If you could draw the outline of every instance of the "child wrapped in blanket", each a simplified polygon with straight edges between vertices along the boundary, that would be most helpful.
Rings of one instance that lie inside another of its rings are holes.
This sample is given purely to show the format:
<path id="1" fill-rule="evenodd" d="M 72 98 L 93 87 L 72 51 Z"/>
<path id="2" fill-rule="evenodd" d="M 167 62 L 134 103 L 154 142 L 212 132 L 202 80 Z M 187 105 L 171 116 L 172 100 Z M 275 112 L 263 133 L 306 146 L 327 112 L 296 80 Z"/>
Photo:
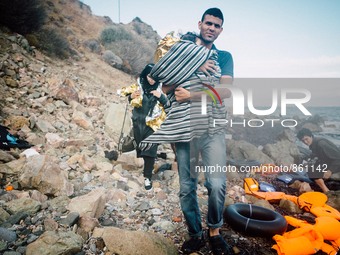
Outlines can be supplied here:
<path id="1" fill-rule="evenodd" d="M 165 109 L 167 116 L 165 120 L 157 131 L 146 139 L 141 142 L 140 147 L 143 150 L 155 143 L 165 143 L 188 142 L 201 135 L 208 130 L 209 133 L 216 133 L 221 127 L 214 127 L 213 118 L 225 118 L 226 114 L 223 101 L 218 104 L 210 102 L 207 106 L 207 115 L 201 115 L 202 102 L 177 102 L 174 93 L 175 88 L 181 87 L 191 91 L 209 91 L 209 88 L 213 88 L 218 83 L 221 76 L 221 71 L 218 64 L 218 55 L 216 50 L 210 49 L 200 45 L 200 38 L 192 33 L 188 33 L 182 36 L 180 40 L 173 40 L 172 46 L 169 42 L 170 37 L 166 38 L 168 40 L 165 44 L 170 48 L 163 55 L 159 55 L 159 59 L 149 74 L 156 80 L 163 83 L 163 88 L 167 88 L 167 94 L 171 106 Z M 198 70 L 203 65 L 207 60 L 214 60 L 216 67 L 215 72 L 208 75 Z"/>
<path id="2" fill-rule="evenodd" d="M 207 75 L 201 71 L 199 70 L 196 71 L 196 75 L 199 77 L 203 84 L 215 84 L 219 82 L 221 75 L 221 70 L 218 63 L 218 58 L 217 51 L 212 49 L 211 52 L 212 53 L 210 57 L 209 56 L 209 60 L 213 60 L 215 65 L 215 72 L 209 72 L 209 75 Z M 192 42 L 196 44 L 197 45 L 201 45 L 200 43 L 200 39 L 198 35 L 192 32 L 187 32 L 187 33 L 181 36 L 181 40 Z"/>

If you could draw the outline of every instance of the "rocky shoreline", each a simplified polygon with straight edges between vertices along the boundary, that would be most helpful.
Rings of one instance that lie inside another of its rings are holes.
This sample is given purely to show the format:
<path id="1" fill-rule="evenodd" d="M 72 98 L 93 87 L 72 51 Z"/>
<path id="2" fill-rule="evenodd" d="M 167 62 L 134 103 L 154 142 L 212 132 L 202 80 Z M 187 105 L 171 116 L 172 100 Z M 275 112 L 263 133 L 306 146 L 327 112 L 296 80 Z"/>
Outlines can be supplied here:
<path id="1" fill-rule="evenodd" d="M 111 161 L 105 157 L 105 151 L 116 150 L 126 102 L 115 94 L 117 87 L 134 80 L 127 79 L 110 87 L 99 82 L 95 83 L 90 81 L 87 62 L 59 63 L 47 58 L 29 46 L 22 36 L 1 34 L 0 68 L 1 124 L 9 127 L 15 134 L 33 144 L 35 153 L 14 149 L 10 151 L 0 151 L 0 253 L 5 255 L 72 254 L 177 254 L 182 243 L 187 236 L 185 224 L 179 206 L 178 192 L 179 188 L 177 171 L 169 169 L 157 171 L 164 164 L 171 165 L 175 158 L 169 145 L 160 146 L 159 151 L 166 153 L 167 159 L 157 159 L 154 177 L 154 188 L 152 192 L 146 192 L 143 186 L 142 163 L 133 152 L 120 155 L 116 161 Z M 290 165 L 294 163 L 301 154 L 291 130 L 263 130 L 264 134 L 249 134 L 250 130 L 241 130 L 231 129 L 230 133 L 234 139 L 228 141 L 226 149 L 231 160 L 255 160 L 264 164 Z M 276 184 L 278 190 L 297 194 L 298 190 L 290 188 L 275 180 L 275 177 L 252 173 L 229 173 L 228 178 L 228 190 L 226 205 L 238 202 L 258 204 L 286 214 L 298 215 L 304 212 L 279 206 L 245 195 L 243 187 L 243 177 L 250 176 Z M 234 254 L 276 254 L 269 248 L 274 244 L 273 240 L 259 237 L 248 237 L 234 231 L 226 223 L 222 233 L 232 247 Z M 203 219 L 207 208 L 207 193 L 201 178 L 198 192 Z M 339 210 L 340 202 L 338 196 L 330 198 L 331 205 Z M 104 65 L 99 68 L 112 73 L 112 68 Z M 266 144 L 260 145 L 258 140 L 265 135 Z M 204 247 L 201 253 L 208 254 L 210 248 Z M 318 123 L 307 122 L 309 126 L 314 125 L 319 128 Z M 256 139 L 256 135 L 259 139 L 246 142 L 246 138 Z M 100 78 L 92 77 L 92 81 Z"/>

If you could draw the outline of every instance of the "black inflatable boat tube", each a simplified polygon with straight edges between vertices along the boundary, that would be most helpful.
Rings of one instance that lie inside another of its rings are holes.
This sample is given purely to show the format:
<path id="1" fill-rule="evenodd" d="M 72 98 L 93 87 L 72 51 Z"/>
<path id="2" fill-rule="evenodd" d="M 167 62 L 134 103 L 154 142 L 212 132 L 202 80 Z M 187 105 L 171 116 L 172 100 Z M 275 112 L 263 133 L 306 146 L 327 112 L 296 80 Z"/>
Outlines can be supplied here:
<path id="1" fill-rule="evenodd" d="M 284 217 L 280 214 L 272 210 L 258 206 L 253 205 L 249 204 L 237 203 L 226 207 L 224 212 L 224 216 L 226 221 L 234 230 L 245 233 L 249 235 L 256 236 L 260 236 L 271 237 L 277 234 L 282 234 L 286 231 L 287 227 L 287 223 Z"/>

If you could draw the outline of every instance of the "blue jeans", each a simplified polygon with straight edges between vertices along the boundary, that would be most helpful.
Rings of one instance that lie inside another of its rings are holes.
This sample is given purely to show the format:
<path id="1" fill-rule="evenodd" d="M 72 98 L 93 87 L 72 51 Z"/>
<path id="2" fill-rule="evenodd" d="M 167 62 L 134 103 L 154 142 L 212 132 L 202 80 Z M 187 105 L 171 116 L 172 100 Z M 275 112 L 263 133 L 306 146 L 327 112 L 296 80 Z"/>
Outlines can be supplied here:
<path id="1" fill-rule="evenodd" d="M 193 140 L 192 142 L 182 143 L 176 143 L 176 154 L 178 166 L 180 186 L 180 190 L 179 194 L 181 207 L 188 227 L 188 232 L 191 237 L 200 237 L 202 234 L 202 229 L 201 216 L 196 194 L 198 179 L 198 171 L 202 171 L 198 165 L 199 153 L 200 153 L 204 165 L 203 170 L 205 177 L 205 184 L 204 184 L 208 191 L 208 205 L 207 224 L 209 228 L 220 228 L 223 224 L 223 215 L 226 187 L 226 171 L 215 172 L 226 166 L 226 146 L 224 133 L 219 133 L 212 136 L 205 134 L 201 137 Z"/>

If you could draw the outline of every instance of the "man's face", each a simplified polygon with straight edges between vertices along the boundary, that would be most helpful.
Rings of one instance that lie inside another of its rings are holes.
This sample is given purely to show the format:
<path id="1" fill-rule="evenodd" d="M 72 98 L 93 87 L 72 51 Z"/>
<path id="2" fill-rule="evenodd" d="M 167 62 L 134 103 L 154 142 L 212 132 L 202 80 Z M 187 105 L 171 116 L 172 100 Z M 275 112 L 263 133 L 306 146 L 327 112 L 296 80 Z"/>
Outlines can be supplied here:
<path id="1" fill-rule="evenodd" d="M 205 15 L 204 19 L 203 21 L 199 21 L 198 26 L 200 31 L 200 35 L 203 40 L 207 43 L 213 43 L 218 37 L 223 30 L 222 25 L 222 21 L 221 19 L 211 15 Z"/>
<path id="2" fill-rule="evenodd" d="M 312 139 L 313 141 L 312 137 L 308 136 L 304 136 L 301 140 L 302 142 L 308 146 L 310 146 L 312 143 Z"/>

